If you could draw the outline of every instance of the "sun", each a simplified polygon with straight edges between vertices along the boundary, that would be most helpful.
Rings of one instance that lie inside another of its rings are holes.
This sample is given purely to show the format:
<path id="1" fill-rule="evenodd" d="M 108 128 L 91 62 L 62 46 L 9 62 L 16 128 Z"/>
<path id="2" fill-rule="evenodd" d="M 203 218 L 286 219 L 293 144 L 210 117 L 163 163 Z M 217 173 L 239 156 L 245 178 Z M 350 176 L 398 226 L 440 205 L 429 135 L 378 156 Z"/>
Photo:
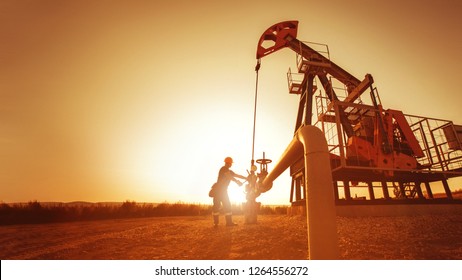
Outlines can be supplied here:
<path id="1" fill-rule="evenodd" d="M 245 184 L 239 187 L 238 185 L 232 182 L 231 182 L 228 188 L 228 193 L 230 200 L 231 204 L 240 204 L 244 202 L 245 202 L 245 195 L 244 190 Z"/>

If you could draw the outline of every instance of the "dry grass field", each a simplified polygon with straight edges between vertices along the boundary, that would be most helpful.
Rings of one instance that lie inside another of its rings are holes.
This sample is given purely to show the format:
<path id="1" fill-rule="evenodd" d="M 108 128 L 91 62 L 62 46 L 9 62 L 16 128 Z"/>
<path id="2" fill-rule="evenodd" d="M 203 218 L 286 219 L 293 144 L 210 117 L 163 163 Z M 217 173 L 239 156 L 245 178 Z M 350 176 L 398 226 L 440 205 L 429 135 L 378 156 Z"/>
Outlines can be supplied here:
<path id="1" fill-rule="evenodd" d="M 300 216 L 270 215 L 260 215 L 258 224 L 245 225 L 243 216 L 236 216 L 234 220 L 240 225 L 233 227 L 226 227 L 222 224 L 214 228 L 211 216 L 187 217 L 163 217 L 120 219 L 42 224 L 0 226 L 0 259 L 47 259 L 56 260 L 97 259 L 138 260 L 151 259 L 174 260 L 199 260 L 292 259 L 304 259 L 308 258 L 306 224 L 305 218 Z M 431 215 L 387 217 L 336 217 L 341 259 L 417 259 L 462 259 L 462 215 Z"/>

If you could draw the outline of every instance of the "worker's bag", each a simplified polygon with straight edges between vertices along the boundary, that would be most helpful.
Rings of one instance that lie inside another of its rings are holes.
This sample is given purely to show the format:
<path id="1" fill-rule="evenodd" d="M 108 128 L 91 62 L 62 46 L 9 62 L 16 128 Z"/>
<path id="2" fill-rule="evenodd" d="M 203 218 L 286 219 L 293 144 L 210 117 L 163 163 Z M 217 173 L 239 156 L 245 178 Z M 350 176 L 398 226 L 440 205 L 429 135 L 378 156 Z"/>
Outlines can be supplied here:
<path id="1" fill-rule="evenodd" d="M 218 191 L 218 188 L 217 183 L 214 183 L 211 188 L 209 192 L 209 197 L 213 197 L 212 198 L 216 196 Z"/>

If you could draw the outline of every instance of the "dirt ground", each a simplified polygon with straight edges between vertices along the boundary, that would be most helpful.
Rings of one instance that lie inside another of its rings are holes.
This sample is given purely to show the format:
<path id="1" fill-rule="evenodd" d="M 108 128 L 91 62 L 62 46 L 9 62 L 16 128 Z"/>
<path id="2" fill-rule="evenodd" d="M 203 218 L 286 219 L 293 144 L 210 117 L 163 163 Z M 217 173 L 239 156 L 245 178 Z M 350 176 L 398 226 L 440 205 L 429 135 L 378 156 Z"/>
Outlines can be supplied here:
<path id="1" fill-rule="evenodd" d="M 141 260 L 147 259 L 170 260 L 204 260 L 287 259 L 304 259 L 308 258 L 306 224 L 305 218 L 300 216 L 270 215 L 258 217 L 258 223 L 253 225 L 245 225 L 242 215 L 233 218 L 240 225 L 233 227 L 225 227 L 223 223 L 217 227 L 212 226 L 212 217 L 171 217 L 113 220 L 31 225 L 0 226 L 0 259 L 43 259 L 60 260 L 94 259 Z M 337 217 L 337 228 L 341 259 L 417 259 L 462 259 L 462 215 L 428 215 L 408 217 L 383 217 L 355 218 Z"/>

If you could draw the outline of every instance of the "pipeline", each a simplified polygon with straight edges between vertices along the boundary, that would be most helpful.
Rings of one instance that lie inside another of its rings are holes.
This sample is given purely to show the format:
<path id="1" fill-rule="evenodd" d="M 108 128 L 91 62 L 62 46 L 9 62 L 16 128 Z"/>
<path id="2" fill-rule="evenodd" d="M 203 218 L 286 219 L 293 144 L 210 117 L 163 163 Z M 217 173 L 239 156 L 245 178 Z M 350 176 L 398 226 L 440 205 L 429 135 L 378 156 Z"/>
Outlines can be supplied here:
<path id="1" fill-rule="evenodd" d="M 271 172 L 257 184 L 260 192 L 265 192 L 271 189 L 274 181 L 277 178 L 290 166 L 298 160 L 304 155 L 305 163 L 306 208 L 307 212 L 308 238 L 308 250 L 310 259 L 339 259 L 339 254 L 336 224 L 336 212 L 334 196 L 332 185 L 333 184 L 327 143 L 321 130 L 314 126 L 304 126 L 299 129 L 279 160 Z"/>

